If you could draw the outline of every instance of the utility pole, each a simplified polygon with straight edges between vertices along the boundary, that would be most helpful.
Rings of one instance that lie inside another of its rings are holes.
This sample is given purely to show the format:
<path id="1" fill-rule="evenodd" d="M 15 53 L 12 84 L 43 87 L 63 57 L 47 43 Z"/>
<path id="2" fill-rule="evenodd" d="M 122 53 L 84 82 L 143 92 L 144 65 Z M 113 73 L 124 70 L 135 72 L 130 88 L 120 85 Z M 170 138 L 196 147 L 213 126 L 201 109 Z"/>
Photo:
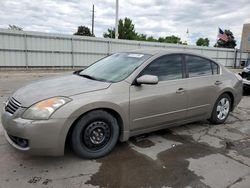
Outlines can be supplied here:
<path id="1" fill-rule="evenodd" d="M 94 5 L 93 3 L 92 10 L 92 34 L 94 37 Z"/>
<path id="2" fill-rule="evenodd" d="M 119 4 L 119 0 L 116 0 L 116 13 L 115 26 L 115 39 L 118 39 L 118 16 Z"/>

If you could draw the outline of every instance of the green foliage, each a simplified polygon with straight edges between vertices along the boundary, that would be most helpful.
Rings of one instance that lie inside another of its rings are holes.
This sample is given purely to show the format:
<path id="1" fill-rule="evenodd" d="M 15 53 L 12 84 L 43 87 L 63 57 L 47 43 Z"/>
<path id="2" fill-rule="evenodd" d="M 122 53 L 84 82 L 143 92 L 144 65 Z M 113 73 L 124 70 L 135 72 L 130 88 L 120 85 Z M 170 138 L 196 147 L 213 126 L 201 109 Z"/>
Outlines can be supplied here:
<path id="1" fill-rule="evenodd" d="M 159 37 L 158 40 L 158 42 L 164 42 L 165 40 L 165 38 L 163 37 Z"/>
<path id="2" fill-rule="evenodd" d="M 218 39 L 216 45 L 215 43 L 214 47 L 229 48 L 235 48 L 236 44 L 236 41 L 234 37 L 232 32 L 230 30 L 226 30 L 224 31 L 225 33 L 228 37 L 228 41 L 224 41 L 220 39 Z"/>
<path id="3" fill-rule="evenodd" d="M 118 25 L 118 37 L 119 39 L 136 40 L 137 38 L 137 33 L 135 32 L 135 28 L 133 22 L 132 24 L 132 20 L 126 17 L 124 20 L 120 19 Z M 106 38 L 115 38 L 115 29 L 107 29 L 109 30 L 102 35 Z"/>
<path id="4" fill-rule="evenodd" d="M 151 42 L 157 42 L 157 38 L 156 40 L 153 36 L 148 36 L 150 37 L 147 37 L 146 41 Z"/>
<path id="5" fill-rule="evenodd" d="M 89 28 L 85 26 L 79 26 L 77 32 L 73 34 L 75 35 L 86 36 L 93 36 Z"/>
<path id="6" fill-rule="evenodd" d="M 159 37 L 158 42 L 171 43 L 178 44 L 182 44 L 184 43 L 180 40 L 182 39 L 177 36 L 172 35 L 170 36 L 166 36 L 165 38 L 161 37 Z"/>
<path id="7" fill-rule="evenodd" d="M 115 38 L 115 29 L 111 29 L 113 28 L 109 29 L 108 30 L 108 31 L 103 34 L 103 37 L 106 38 Z"/>
<path id="8" fill-rule="evenodd" d="M 121 20 L 120 18 L 119 23 L 118 31 L 119 35 L 118 38 L 120 39 L 135 40 L 137 35 L 135 31 L 135 28 L 133 22 L 132 24 L 132 20 L 126 17 L 124 20 Z"/>
<path id="9" fill-rule="evenodd" d="M 136 34 L 136 40 L 141 41 L 146 41 L 147 39 L 147 35 L 143 34 Z"/>
<path id="10" fill-rule="evenodd" d="M 8 29 L 11 30 L 19 31 L 23 31 L 23 28 L 15 25 L 9 25 Z"/>
<path id="11" fill-rule="evenodd" d="M 145 34 L 136 33 L 135 29 L 135 25 L 133 24 L 132 20 L 126 17 L 127 18 L 121 19 L 119 20 L 118 29 L 118 34 L 119 34 L 118 38 L 120 39 L 135 40 L 140 41 L 159 42 L 170 43 L 187 45 L 187 42 L 183 42 L 180 40 L 182 39 L 177 36 L 172 35 L 170 36 L 155 38 L 152 36 L 148 36 Z M 104 38 L 115 38 L 115 29 L 113 28 L 109 29 L 103 35 Z"/>
<path id="12" fill-rule="evenodd" d="M 207 38 L 200 38 L 196 41 L 196 45 L 199 46 L 209 46 L 209 39 Z"/>

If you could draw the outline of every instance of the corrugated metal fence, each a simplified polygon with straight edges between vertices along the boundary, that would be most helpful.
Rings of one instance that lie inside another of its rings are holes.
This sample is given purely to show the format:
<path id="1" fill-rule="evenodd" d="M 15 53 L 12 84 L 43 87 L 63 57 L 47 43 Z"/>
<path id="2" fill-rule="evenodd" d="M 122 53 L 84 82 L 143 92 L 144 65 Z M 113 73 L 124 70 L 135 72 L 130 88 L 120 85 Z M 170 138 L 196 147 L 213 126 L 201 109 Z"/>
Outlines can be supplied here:
<path id="1" fill-rule="evenodd" d="M 233 66 L 234 64 L 239 65 L 240 59 L 245 59 L 249 58 L 249 53 L 240 53 L 233 49 L 227 49 L 207 47 L 187 46 L 171 44 L 150 42 L 119 40 L 101 38 L 76 36 L 68 35 L 51 34 L 35 32 L 12 31 L 4 29 L 0 29 L 0 67 L 7 67 L 11 68 L 24 67 L 28 68 L 31 67 L 68 67 L 70 68 L 87 66 L 91 64 L 95 61 L 103 57 L 112 53 L 131 49 L 146 48 L 155 48 L 159 49 L 161 48 L 177 50 L 182 50 L 199 54 L 202 54 L 215 60 L 226 66 Z"/>

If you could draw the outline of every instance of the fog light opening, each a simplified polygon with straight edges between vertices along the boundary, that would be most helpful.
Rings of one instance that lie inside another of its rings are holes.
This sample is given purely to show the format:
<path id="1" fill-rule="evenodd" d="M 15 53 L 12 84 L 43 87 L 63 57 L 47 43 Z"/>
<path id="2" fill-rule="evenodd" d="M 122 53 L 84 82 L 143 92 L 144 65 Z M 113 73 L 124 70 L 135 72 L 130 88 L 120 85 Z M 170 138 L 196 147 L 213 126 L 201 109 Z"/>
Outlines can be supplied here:
<path id="1" fill-rule="evenodd" d="M 24 148 L 28 147 L 29 143 L 27 139 L 22 138 L 14 136 L 9 135 L 9 136 L 14 143 L 23 148 Z"/>
<path id="2" fill-rule="evenodd" d="M 28 146 L 28 140 L 27 139 L 17 138 L 17 144 L 22 147 L 24 148 Z"/>

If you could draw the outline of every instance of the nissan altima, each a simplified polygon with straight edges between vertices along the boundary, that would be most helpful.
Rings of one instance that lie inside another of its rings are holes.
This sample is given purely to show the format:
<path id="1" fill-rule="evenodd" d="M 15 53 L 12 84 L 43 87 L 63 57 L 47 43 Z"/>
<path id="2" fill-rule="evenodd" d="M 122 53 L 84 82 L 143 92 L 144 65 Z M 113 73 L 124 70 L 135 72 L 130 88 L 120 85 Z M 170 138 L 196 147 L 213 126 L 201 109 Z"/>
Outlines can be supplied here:
<path id="1" fill-rule="evenodd" d="M 66 141 L 70 142 L 73 151 L 79 156 L 85 158 L 97 158 L 108 154 L 115 146 L 118 140 L 126 141 L 132 136 L 193 122 L 207 119 L 213 124 L 221 124 L 225 122 L 229 114 L 242 99 L 242 80 L 240 76 L 229 71 L 214 60 L 195 54 L 182 51 L 148 50 L 136 50 L 127 52 L 115 53 L 100 60 L 85 69 L 69 74 L 46 79 L 31 83 L 13 93 L 5 103 L 1 118 L 6 139 L 13 147 L 24 152 L 41 155 L 63 155 Z"/>

